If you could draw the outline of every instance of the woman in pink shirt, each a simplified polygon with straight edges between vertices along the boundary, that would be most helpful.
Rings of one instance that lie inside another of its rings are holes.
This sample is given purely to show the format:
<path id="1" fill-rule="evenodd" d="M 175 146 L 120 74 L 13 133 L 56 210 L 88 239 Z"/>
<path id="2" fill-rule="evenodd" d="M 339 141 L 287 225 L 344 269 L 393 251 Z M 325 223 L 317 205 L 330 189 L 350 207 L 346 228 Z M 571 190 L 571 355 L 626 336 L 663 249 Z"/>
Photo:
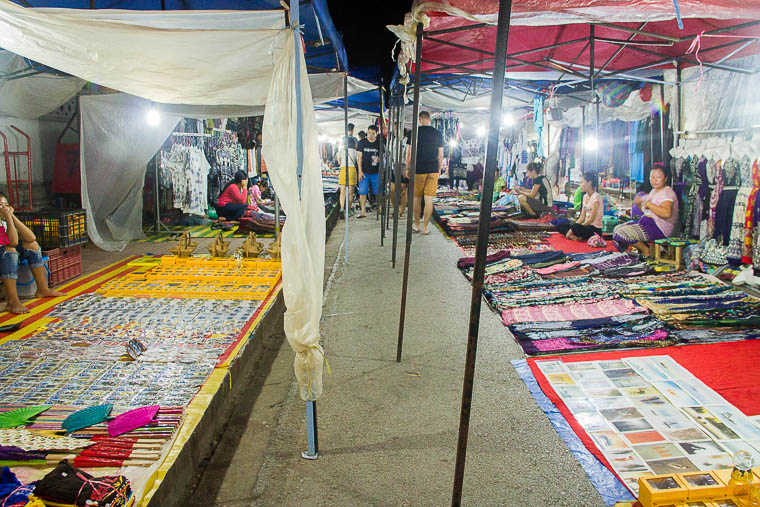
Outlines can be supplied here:
<path id="1" fill-rule="evenodd" d="M 614 245 L 622 252 L 632 245 L 645 257 L 651 255 L 647 242 L 670 237 L 673 233 L 678 219 L 678 197 L 668 184 L 670 177 L 670 169 L 662 163 L 656 163 L 650 172 L 650 181 L 652 189 L 648 195 L 634 200 L 645 215 L 638 220 L 617 226 L 613 232 Z"/>
<path id="2" fill-rule="evenodd" d="M 246 189 L 248 178 L 246 174 L 241 171 L 237 171 L 234 175 L 233 180 L 225 188 L 220 195 L 217 201 L 217 212 L 219 216 L 231 220 L 238 220 L 244 213 L 247 207 L 247 200 L 248 194 Z"/>
<path id="3" fill-rule="evenodd" d="M 601 195 L 597 192 L 598 182 L 596 173 L 584 173 L 582 177 L 581 189 L 584 193 L 583 197 L 581 214 L 578 219 L 574 224 L 561 224 L 557 226 L 559 232 L 565 235 L 568 239 L 581 241 L 591 238 L 594 234 L 601 235 L 602 231 L 603 201 Z"/>

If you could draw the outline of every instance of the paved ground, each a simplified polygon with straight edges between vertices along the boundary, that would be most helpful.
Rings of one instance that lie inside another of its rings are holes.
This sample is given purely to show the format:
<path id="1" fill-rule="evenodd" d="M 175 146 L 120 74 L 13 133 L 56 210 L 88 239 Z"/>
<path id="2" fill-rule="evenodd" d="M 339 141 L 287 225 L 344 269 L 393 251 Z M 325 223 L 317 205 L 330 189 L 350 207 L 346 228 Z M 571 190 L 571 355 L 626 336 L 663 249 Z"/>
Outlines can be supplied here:
<path id="1" fill-rule="evenodd" d="M 304 405 L 297 396 L 292 366 L 293 353 L 286 344 L 275 352 L 271 371 L 257 373 L 259 381 L 252 384 L 250 397 L 255 402 L 242 404 L 199 481 L 191 503 L 198 506 L 328 506 L 400 505 L 433 506 L 450 505 L 471 287 L 454 265 L 460 251 L 434 228 L 430 236 L 414 235 L 403 362 L 395 363 L 404 248 L 399 244 L 399 263 L 392 270 L 390 237 L 383 248 L 379 246 L 379 225 L 372 219 L 350 219 L 350 264 L 343 264 L 343 221 L 337 226 L 328 242 L 326 261 L 327 280 L 322 337 L 333 375 L 325 375 L 325 393 L 318 403 L 320 454 L 318 461 L 306 461 L 299 456 L 305 445 Z M 464 505 L 493 506 L 595 506 L 604 505 L 579 465 L 551 427 L 508 361 L 524 356 L 493 312 L 483 306 L 464 496 Z"/>

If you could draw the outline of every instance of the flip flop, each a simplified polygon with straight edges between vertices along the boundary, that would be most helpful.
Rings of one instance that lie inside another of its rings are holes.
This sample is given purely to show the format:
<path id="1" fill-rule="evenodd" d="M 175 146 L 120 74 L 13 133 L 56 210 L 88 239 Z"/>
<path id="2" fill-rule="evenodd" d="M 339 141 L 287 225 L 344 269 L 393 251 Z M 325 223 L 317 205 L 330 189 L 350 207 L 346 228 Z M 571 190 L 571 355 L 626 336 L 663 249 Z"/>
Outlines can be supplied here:
<path id="1" fill-rule="evenodd" d="M 430 233 L 430 231 L 426 231 L 428 232 L 421 232 L 422 235 L 429 235 Z"/>

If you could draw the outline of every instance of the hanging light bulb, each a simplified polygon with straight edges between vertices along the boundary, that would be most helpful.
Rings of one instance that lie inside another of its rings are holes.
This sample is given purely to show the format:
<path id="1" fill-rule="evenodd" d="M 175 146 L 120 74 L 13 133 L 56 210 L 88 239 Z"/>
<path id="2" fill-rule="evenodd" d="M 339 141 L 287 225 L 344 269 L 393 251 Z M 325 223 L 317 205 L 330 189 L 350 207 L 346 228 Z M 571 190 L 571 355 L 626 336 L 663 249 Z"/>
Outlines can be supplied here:
<path id="1" fill-rule="evenodd" d="M 502 117 L 502 125 L 505 126 L 512 126 L 515 122 L 514 116 L 510 113 L 504 113 Z"/>
<path id="2" fill-rule="evenodd" d="M 457 145 L 457 140 L 453 138 L 449 140 L 448 144 L 450 148 L 455 148 Z"/>
<path id="3" fill-rule="evenodd" d="M 476 133 L 478 137 L 485 137 L 486 133 L 486 128 L 482 126 L 481 126 L 477 128 Z"/>
<path id="4" fill-rule="evenodd" d="M 160 122 L 161 118 L 160 114 L 154 103 L 151 103 L 151 107 L 146 114 L 146 121 L 149 126 L 153 127 L 157 126 Z"/>
<path id="5" fill-rule="evenodd" d="M 587 136 L 584 142 L 584 148 L 589 151 L 596 151 L 598 148 L 598 143 L 597 139 L 593 136 Z"/>

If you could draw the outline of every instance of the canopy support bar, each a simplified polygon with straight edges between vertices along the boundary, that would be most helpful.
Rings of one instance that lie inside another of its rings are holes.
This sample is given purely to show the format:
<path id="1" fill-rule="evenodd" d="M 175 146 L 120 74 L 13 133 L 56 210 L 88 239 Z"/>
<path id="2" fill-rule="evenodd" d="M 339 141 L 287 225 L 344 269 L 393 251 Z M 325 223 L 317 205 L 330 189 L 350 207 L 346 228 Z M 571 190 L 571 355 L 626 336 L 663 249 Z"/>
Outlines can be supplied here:
<path id="1" fill-rule="evenodd" d="M 500 0 L 496 41 L 496 56 L 494 60 L 494 77 L 490 108 L 489 131 L 486 152 L 486 163 L 483 179 L 482 197 L 480 203 L 479 223 L 473 276 L 469 326 L 458 439 L 452 499 L 452 506 L 457 507 L 461 505 L 467 446 L 468 440 L 473 387 L 476 361 L 485 268 L 492 207 L 492 201 L 490 197 L 493 193 L 495 174 L 497 170 L 497 156 L 498 142 L 501 123 L 503 90 L 505 82 L 506 60 L 512 0 Z"/>
<path id="2" fill-rule="evenodd" d="M 413 205 L 418 135 L 418 125 L 420 90 L 421 65 L 415 65 L 413 111 L 411 141 L 411 156 L 409 165 L 407 169 L 409 177 L 407 201 L 408 210 L 407 217 L 406 238 L 401 303 L 397 349 L 396 361 L 400 363 L 402 354 L 406 305 L 412 233 L 412 225 L 414 217 Z M 415 62 L 421 62 L 423 27 L 422 23 L 417 23 L 416 32 L 416 55 Z"/>

